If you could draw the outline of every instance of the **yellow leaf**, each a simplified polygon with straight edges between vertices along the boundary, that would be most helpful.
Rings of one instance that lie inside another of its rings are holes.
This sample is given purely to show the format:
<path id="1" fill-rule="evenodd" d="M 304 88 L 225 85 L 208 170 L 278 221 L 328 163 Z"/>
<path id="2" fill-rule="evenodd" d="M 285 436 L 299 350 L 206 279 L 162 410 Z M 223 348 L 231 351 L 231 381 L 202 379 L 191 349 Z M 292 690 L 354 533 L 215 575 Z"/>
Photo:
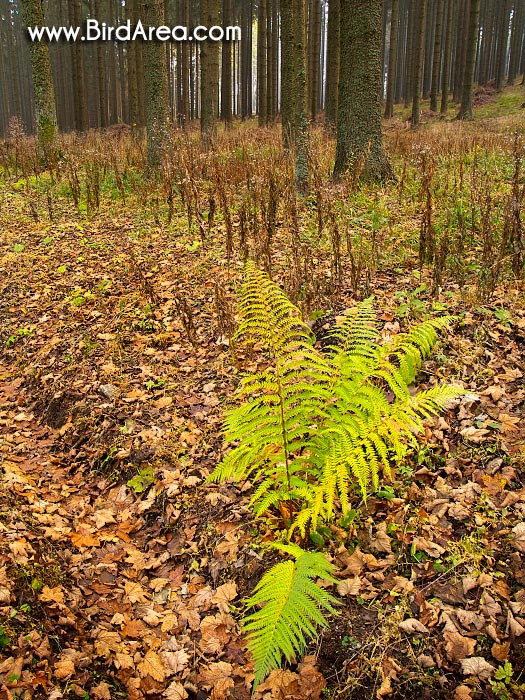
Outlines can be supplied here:
<path id="1" fill-rule="evenodd" d="M 164 680 L 166 675 L 162 661 L 156 652 L 150 650 L 146 654 L 143 660 L 138 665 L 138 670 L 141 677 L 149 676 L 160 682 Z"/>

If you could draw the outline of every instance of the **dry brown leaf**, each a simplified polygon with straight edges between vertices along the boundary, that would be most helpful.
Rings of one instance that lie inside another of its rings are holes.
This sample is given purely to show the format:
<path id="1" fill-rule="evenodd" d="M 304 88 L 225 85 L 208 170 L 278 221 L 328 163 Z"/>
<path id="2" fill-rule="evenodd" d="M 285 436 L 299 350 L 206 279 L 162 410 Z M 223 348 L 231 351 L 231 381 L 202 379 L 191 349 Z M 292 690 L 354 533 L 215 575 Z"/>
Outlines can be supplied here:
<path id="1" fill-rule="evenodd" d="M 429 633 L 429 629 L 423 624 L 418 620 L 414 618 L 410 618 L 403 621 L 399 624 L 399 628 L 403 631 L 408 634 L 421 633 Z"/>
<path id="2" fill-rule="evenodd" d="M 157 653 L 151 650 L 145 654 L 145 655 L 143 660 L 137 666 L 139 673 L 141 677 L 150 676 L 155 680 L 160 682 L 165 679 L 165 670 L 161 659 Z"/>
<path id="3" fill-rule="evenodd" d="M 46 603 L 48 602 L 62 604 L 64 603 L 64 593 L 62 587 L 59 585 L 53 588 L 48 587 L 50 586 L 45 585 L 42 590 L 39 596 L 40 601 Z"/>
<path id="4" fill-rule="evenodd" d="M 454 700 L 472 700 L 471 690 L 468 686 L 464 685 L 459 685 L 455 690 L 454 696 Z"/>
<path id="5" fill-rule="evenodd" d="M 228 612 L 229 608 L 229 602 L 233 600 L 237 597 L 237 587 L 235 581 L 228 581 L 219 587 L 211 599 L 212 603 L 216 604 L 219 609 L 223 612 Z"/>
<path id="6" fill-rule="evenodd" d="M 509 633 L 516 637 L 518 637 L 525 633 L 525 627 L 522 625 L 515 619 L 510 610 L 508 610 L 507 617 L 507 624 L 506 633 L 509 634 Z"/>
<path id="7" fill-rule="evenodd" d="M 498 661 L 503 662 L 507 659 L 510 649 L 510 642 L 498 643 L 495 642 L 492 646 L 491 651 L 492 656 Z"/>
<path id="8" fill-rule="evenodd" d="M 167 700 L 185 700 L 188 698 L 188 694 L 182 684 L 174 681 L 167 687 L 163 694 Z"/>
<path id="9" fill-rule="evenodd" d="M 471 638 L 465 637 L 456 631 L 445 630 L 444 637 L 446 642 L 445 649 L 447 656 L 451 661 L 456 662 L 472 655 L 476 646 L 476 640 Z"/>
<path id="10" fill-rule="evenodd" d="M 95 523 L 97 529 L 100 529 L 106 525 L 106 524 L 115 523 L 114 513 L 113 510 L 105 508 L 107 509 L 100 509 L 95 512 L 92 517 Z"/>
<path id="11" fill-rule="evenodd" d="M 300 678 L 297 673 L 292 672 L 287 669 L 276 669 L 271 672 L 266 680 L 256 688 L 259 693 L 270 691 L 272 700 L 283 700 L 289 697 L 296 697 L 300 686 Z"/>
<path id="12" fill-rule="evenodd" d="M 189 660 L 189 656 L 183 649 L 176 651 L 165 651 L 161 652 L 161 657 L 164 664 L 167 676 L 174 675 L 182 671 L 187 665 Z"/>
<path id="13" fill-rule="evenodd" d="M 133 659 L 129 654 L 121 652 L 116 652 L 115 659 L 114 663 L 117 668 L 128 669 L 133 669 L 135 665 Z"/>
<path id="14" fill-rule="evenodd" d="M 447 551 L 443 547 L 420 536 L 414 537 L 412 545 L 414 549 L 414 552 L 418 551 L 422 551 L 434 558 L 438 558 Z"/>
<path id="15" fill-rule="evenodd" d="M 235 685 L 232 677 L 233 667 L 229 663 L 220 661 L 216 663 L 212 663 L 199 674 L 199 678 L 205 686 L 211 687 L 211 696 L 212 700 L 224 700 L 230 696 L 229 690 Z"/>
<path id="16" fill-rule="evenodd" d="M 463 675 L 474 675 L 481 679 L 489 679 L 493 674 L 496 669 L 482 657 L 472 657 L 466 658 L 460 660 Z"/>
<path id="17" fill-rule="evenodd" d="M 370 543 L 371 548 L 379 552 L 390 553 L 392 552 L 391 543 L 391 539 L 387 533 L 387 522 L 382 522 L 377 526 L 375 536 L 371 538 Z"/>
<path id="18" fill-rule="evenodd" d="M 132 581 L 126 581 L 124 588 L 126 595 L 128 599 L 131 603 L 143 603 L 147 602 L 150 598 L 149 594 L 143 587 L 140 583 Z"/>
<path id="19" fill-rule="evenodd" d="M 113 652 L 120 651 L 121 643 L 121 636 L 116 632 L 104 629 L 100 629 L 97 634 L 95 641 L 95 650 L 97 655 L 107 657 Z"/>
<path id="20" fill-rule="evenodd" d="M 485 441 L 490 433 L 490 429 L 481 428 L 477 428 L 473 426 L 469 426 L 461 430 L 460 433 L 464 438 L 471 442 L 478 444 Z"/>
<path id="21" fill-rule="evenodd" d="M 362 580 L 359 576 L 355 576 L 355 577 L 342 580 L 337 586 L 337 592 L 342 596 L 355 596 L 359 595 L 360 589 L 362 584 Z"/>
<path id="22" fill-rule="evenodd" d="M 433 667 L 437 664 L 436 663 L 432 656 L 422 654 L 417 657 L 417 661 L 420 666 L 425 669 Z"/>
<path id="23" fill-rule="evenodd" d="M 99 684 L 91 689 L 92 697 L 96 700 L 111 700 L 112 696 L 111 695 L 110 688 L 108 684 L 104 682 L 100 682 Z"/>
<path id="24" fill-rule="evenodd" d="M 521 522 L 511 530 L 513 534 L 511 541 L 514 548 L 520 552 L 525 554 L 525 522 Z"/>
<path id="25" fill-rule="evenodd" d="M 178 625 L 178 616 L 173 613 L 169 613 L 164 616 L 161 626 L 162 632 L 169 632 Z"/>
<path id="26" fill-rule="evenodd" d="M 87 530 L 80 532 L 73 532 L 69 534 L 73 544 L 78 548 L 87 547 L 100 547 L 100 539 Z"/>
<path id="27" fill-rule="evenodd" d="M 75 672 L 75 665 L 72 658 L 68 657 L 65 657 L 56 662 L 54 669 L 54 674 L 56 678 L 60 679 L 64 679 L 74 674 Z"/>

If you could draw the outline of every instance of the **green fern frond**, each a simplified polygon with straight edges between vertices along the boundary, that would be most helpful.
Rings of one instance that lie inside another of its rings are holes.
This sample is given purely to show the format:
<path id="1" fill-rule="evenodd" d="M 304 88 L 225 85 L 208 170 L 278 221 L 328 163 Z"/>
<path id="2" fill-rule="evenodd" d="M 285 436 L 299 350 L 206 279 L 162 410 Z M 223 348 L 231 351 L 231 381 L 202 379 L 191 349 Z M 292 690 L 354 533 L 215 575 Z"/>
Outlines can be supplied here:
<path id="1" fill-rule="evenodd" d="M 295 546 L 281 548 L 295 556 L 295 562 L 290 560 L 278 563 L 264 575 L 247 602 L 248 607 L 263 606 L 249 615 L 243 622 L 243 630 L 247 635 L 248 648 L 254 661 L 255 674 L 254 689 L 274 669 L 280 667 L 283 655 L 289 662 L 303 652 L 308 640 L 316 635 L 317 628 L 328 625 L 324 612 L 334 613 L 337 602 L 333 596 L 315 583 L 315 579 L 321 578 L 334 581 L 333 568 L 321 553 L 306 552 Z"/>
<path id="2" fill-rule="evenodd" d="M 237 394 L 238 406 L 228 412 L 224 427 L 226 442 L 236 444 L 212 473 L 210 480 L 219 481 L 229 478 L 239 481 L 250 478 L 255 487 L 251 502 L 257 516 L 287 500 L 297 500 L 302 506 L 295 523 L 304 537 L 309 527 L 316 528 L 319 521 L 329 520 L 337 509 L 349 511 L 352 485 L 356 484 L 365 500 L 369 487 L 377 488 L 382 472 L 388 472 L 391 463 L 402 459 L 415 434 L 423 429 L 423 420 L 447 408 L 463 391 L 453 387 L 437 387 L 412 397 L 409 388 L 436 341 L 438 332 L 449 325 L 449 318 L 425 321 L 383 343 L 378 342 L 377 322 L 372 298 L 365 300 L 347 312 L 331 334 L 331 343 L 326 354 L 315 348 L 310 330 L 301 320 L 299 311 L 268 276 L 249 262 L 240 294 L 240 324 L 236 336 L 251 344 L 258 344 L 266 354 L 267 368 L 242 379 Z"/>

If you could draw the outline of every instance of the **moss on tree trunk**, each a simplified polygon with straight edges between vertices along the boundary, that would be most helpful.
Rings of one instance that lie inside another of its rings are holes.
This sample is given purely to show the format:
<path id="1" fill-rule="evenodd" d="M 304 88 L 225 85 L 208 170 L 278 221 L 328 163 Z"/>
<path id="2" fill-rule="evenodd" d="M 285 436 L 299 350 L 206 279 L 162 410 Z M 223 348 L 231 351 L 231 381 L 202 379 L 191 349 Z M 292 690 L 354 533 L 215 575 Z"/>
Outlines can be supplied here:
<path id="1" fill-rule="evenodd" d="M 337 146 L 334 176 L 339 178 L 349 169 L 363 179 L 380 181 L 394 176 L 383 148 L 382 133 L 382 51 L 381 38 L 383 5 L 382 0 L 345 0 L 341 5 L 341 60 L 337 130 Z"/>
<path id="2" fill-rule="evenodd" d="M 30 53 L 36 120 L 39 155 L 45 165 L 52 165 L 55 158 L 55 137 L 57 125 L 54 88 L 52 78 L 48 44 L 41 42 L 31 42 L 30 47 Z M 41 26 L 45 24 L 40 0 L 23 0 L 22 6 L 23 20 L 26 26 Z"/>
<path id="3" fill-rule="evenodd" d="M 148 167 L 154 169 L 159 168 L 162 158 L 162 150 L 167 134 L 169 115 L 169 101 L 168 84 L 166 68 L 166 46 L 164 42 L 148 41 L 143 46 L 146 130 L 147 146 L 147 159 Z M 163 0 L 144 0 L 143 7 L 145 23 L 149 26 L 159 26 L 163 24 Z"/>

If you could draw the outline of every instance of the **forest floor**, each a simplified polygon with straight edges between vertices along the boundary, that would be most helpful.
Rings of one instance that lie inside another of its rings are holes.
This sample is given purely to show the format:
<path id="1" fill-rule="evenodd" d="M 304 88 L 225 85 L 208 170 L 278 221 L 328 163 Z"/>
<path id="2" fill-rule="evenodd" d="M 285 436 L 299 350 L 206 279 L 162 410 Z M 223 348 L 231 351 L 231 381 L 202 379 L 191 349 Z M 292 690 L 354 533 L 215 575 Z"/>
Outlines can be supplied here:
<path id="1" fill-rule="evenodd" d="M 272 242 L 256 240 L 255 225 L 244 239 L 242 217 L 269 226 L 258 171 L 270 178 L 278 132 L 244 127 L 241 156 L 225 145 L 216 162 L 230 189 L 223 195 L 212 175 L 204 181 L 191 172 L 184 202 L 132 175 L 136 167 L 126 135 L 92 136 L 92 151 L 70 157 L 79 174 L 77 203 L 73 168 L 55 180 L 4 166 L 0 185 L 0 699 L 204 698 L 249 700 L 253 671 L 238 627 L 244 599 L 269 565 L 261 555 L 277 517 L 255 522 L 248 506 L 250 491 L 233 484 L 204 484 L 222 454 L 221 420 L 242 372 L 250 370 L 250 360 L 229 348 L 243 247 L 253 250 L 300 305 L 320 339 L 335 316 L 365 294 L 374 294 L 384 338 L 428 315 L 451 313 L 456 319 L 418 379 L 422 387 L 435 378 L 458 380 L 474 394 L 427 427 L 419 446 L 364 506 L 356 496 L 355 518 L 344 528 L 335 520 L 319 545 L 336 566 L 340 611 L 298 664 L 273 672 L 254 697 L 276 698 L 511 699 L 524 697 L 525 637 L 525 303 L 523 281 L 505 273 L 492 280 L 497 244 L 482 227 L 482 198 L 475 228 L 484 238 L 446 264 L 419 265 L 421 220 L 427 208 L 425 153 L 434 152 L 436 172 L 433 217 L 451 228 L 474 215 L 473 192 L 483 189 L 476 163 L 482 159 L 497 183 L 490 215 L 500 233 L 516 160 L 512 133 L 524 131 L 522 114 L 490 117 L 474 125 L 430 123 L 413 135 L 399 122 L 386 133 L 400 181 L 352 195 L 352 212 L 337 202 L 341 192 L 326 180 L 309 200 L 299 204 L 300 249 L 305 277 L 296 290 L 285 199 L 279 200 Z M 345 220 L 362 242 L 336 254 L 336 239 L 314 239 L 321 192 L 332 199 L 343 237 Z M 98 190 L 92 172 L 97 156 L 115 150 L 128 164 L 102 172 Z M 250 171 L 253 182 L 249 214 L 235 198 Z M 448 176 L 456 205 L 438 200 Z M 229 200 L 234 234 L 228 245 L 227 211 L 222 198 Z M 466 187 L 460 214 L 458 195 Z M 328 173 L 320 155 L 319 172 Z"/>

